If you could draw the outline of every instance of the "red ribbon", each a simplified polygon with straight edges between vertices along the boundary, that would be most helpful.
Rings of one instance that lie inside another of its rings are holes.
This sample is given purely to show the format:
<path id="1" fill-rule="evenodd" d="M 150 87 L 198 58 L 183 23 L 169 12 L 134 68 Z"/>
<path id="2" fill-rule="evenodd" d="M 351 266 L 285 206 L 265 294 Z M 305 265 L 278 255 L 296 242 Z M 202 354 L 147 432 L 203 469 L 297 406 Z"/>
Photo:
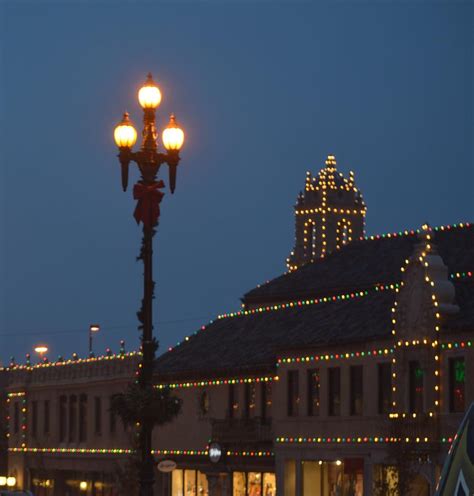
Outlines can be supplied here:
<path id="1" fill-rule="evenodd" d="M 144 227 L 153 227 L 157 225 L 160 213 L 160 209 L 159 205 L 164 195 L 159 189 L 164 187 L 164 182 L 161 180 L 150 185 L 147 185 L 140 183 L 134 185 L 133 193 L 134 199 L 138 200 L 134 213 L 134 217 L 137 223 L 143 222 Z"/>

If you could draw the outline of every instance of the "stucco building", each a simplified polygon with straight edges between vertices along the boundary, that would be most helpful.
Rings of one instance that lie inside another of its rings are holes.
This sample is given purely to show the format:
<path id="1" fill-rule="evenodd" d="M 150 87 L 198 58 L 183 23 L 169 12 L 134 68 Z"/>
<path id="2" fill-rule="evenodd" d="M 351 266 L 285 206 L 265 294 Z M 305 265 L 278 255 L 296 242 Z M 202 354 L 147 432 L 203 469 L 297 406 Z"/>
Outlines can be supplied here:
<path id="1" fill-rule="evenodd" d="M 412 495 L 432 495 L 440 467 L 465 409 L 474 399 L 474 384 L 465 379 L 474 375 L 474 229 L 469 223 L 364 237 L 365 206 L 352 174 L 347 180 L 338 173 L 334 157 L 330 156 L 315 180 L 309 175 L 295 208 L 296 226 L 295 248 L 288 260 L 288 272 L 248 292 L 242 297 L 243 310 L 219 316 L 156 360 L 156 388 L 170 387 L 183 399 L 183 411 L 175 421 L 154 431 L 154 449 L 157 460 L 170 459 L 178 464 L 170 474 L 158 474 L 157 493 L 173 496 L 223 495 L 234 496 L 338 496 L 388 494 L 398 474 L 412 479 Z M 107 399 L 133 378 L 139 356 L 121 356 L 65 364 L 13 367 L 8 371 L 10 467 L 25 486 L 31 487 L 36 479 L 41 494 L 119 494 L 120 482 L 113 474 L 121 471 L 132 446 L 133 432 L 125 430 L 108 412 Z"/>

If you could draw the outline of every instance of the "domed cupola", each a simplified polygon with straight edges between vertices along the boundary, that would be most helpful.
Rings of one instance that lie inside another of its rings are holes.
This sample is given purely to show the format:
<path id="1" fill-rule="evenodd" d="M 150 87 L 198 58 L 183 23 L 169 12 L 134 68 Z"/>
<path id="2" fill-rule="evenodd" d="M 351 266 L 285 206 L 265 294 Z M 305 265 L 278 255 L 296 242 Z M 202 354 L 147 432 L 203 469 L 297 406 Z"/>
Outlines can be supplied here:
<path id="1" fill-rule="evenodd" d="M 288 270 L 296 270 L 299 266 L 322 257 L 345 244 L 364 235 L 364 230 L 366 207 L 361 194 L 355 185 L 353 172 L 349 172 L 349 178 L 345 178 L 342 173 L 337 171 L 336 162 L 334 155 L 329 155 L 325 163 L 325 167 L 320 170 L 317 176 L 313 177 L 311 173 L 307 172 L 304 192 L 300 192 L 295 207 L 295 220 L 296 232 L 295 247 L 287 261 Z"/>

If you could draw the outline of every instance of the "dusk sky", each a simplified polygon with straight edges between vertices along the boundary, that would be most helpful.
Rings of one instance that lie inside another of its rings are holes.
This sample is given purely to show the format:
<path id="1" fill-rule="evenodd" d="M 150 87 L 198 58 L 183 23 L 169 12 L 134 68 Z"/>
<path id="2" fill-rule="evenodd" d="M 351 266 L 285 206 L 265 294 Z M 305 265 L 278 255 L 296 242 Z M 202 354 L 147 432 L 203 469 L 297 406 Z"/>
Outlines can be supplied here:
<path id="1" fill-rule="evenodd" d="M 101 354 L 108 345 L 116 352 L 123 337 L 129 350 L 139 346 L 136 315 L 142 295 L 142 265 L 135 261 L 142 235 L 132 216 L 135 204 L 130 190 L 123 194 L 112 131 L 126 109 L 140 130 L 142 113 L 135 94 L 150 70 L 164 95 L 157 117 L 160 133 L 172 111 L 187 133 L 175 195 L 166 194 L 155 244 L 155 329 L 161 352 L 220 313 L 239 309 L 241 295 L 256 285 L 282 273 L 294 240 L 293 206 L 308 169 L 316 174 L 328 153 L 335 154 L 340 172 L 353 171 L 368 207 L 367 235 L 416 228 L 426 221 L 434 226 L 474 220 L 473 2 L 391 2 L 207 1 L 151 2 L 133 1 L 31 2 L 0 1 L 1 200 L 0 205 L 0 360 L 6 363 L 12 354 L 20 363 L 38 342 L 49 344 L 49 357 L 86 355 L 88 324 L 97 322 L 103 327 L 93 346 Z M 130 182 L 139 178 L 134 170 Z"/>

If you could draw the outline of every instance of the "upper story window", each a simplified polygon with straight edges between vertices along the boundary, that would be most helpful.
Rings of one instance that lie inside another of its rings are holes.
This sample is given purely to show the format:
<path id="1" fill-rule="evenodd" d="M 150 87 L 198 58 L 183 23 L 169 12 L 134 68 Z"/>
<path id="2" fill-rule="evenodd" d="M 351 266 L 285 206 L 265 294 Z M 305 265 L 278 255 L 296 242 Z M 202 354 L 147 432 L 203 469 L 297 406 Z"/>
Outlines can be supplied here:
<path id="1" fill-rule="evenodd" d="M 201 416 L 205 416 L 209 414 L 210 406 L 210 401 L 209 394 L 208 392 L 204 390 L 199 395 L 199 400 L 198 398 L 199 403 L 198 405 L 199 411 L 199 415 Z"/>
<path id="2" fill-rule="evenodd" d="M 228 390 L 229 394 L 228 401 L 228 414 L 229 418 L 234 418 L 239 407 L 238 393 L 238 389 L 237 388 L 234 384 L 230 384 Z"/>
<path id="3" fill-rule="evenodd" d="M 243 413 L 245 419 L 254 416 L 255 412 L 256 396 L 256 392 L 255 383 L 246 383 L 244 391 L 244 409 Z"/>
<path id="4" fill-rule="evenodd" d="M 95 397 L 94 400 L 94 416 L 95 422 L 94 420 L 95 433 L 97 434 L 101 434 L 102 432 L 102 402 L 100 397 Z"/>
<path id="5" fill-rule="evenodd" d="M 350 366 L 350 411 L 351 415 L 362 415 L 363 411 L 363 366 Z"/>
<path id="6" fill-rule="evenodd" d="M 113 401 L 113 397 L 112 395 L 109 399 L 109 430 L 112 435 L 116 432 L 116 425 L 117 417 L 115 412 L 113 408 L 112 407 Z"/>
<path id="7" fill-rule="evenodd" d="M 308 414 L 310 416 L 315 416 L 319 415 L 320 411 L 320 373 L 319 369 L 307 370 L 308 402 L 307 400 Z"/>
<path id="8" fill-rule="evenodd" d="M 464 357 L 456 357 L 449 360 L 449 398 L 450 412 L 457 413 L 457 412 L 461 413 L 465 411 L 465 362 Z"/>
<path id="9" fill-rule="evenodd" d="M 32 436 L 35 437 L 37 436 L 38 428 L 38 401 L 33 399 L 32 404 L 32 427 L 31 432 L 32 430 Z"/>
<path id="10" fill-rule="evenodd" d="M 76 440 L 77 417 L 77 396 L 72 394 L 69 398 L 69 441 L 71 442 Z"/>
<path id="11" fill-rule="evenodd" d="M 272 400 L 272 382 L 263 382 L 261 385 L 261 416 L 263 420 L 267 420 L 271 418 Z"/>
<path id="12" fill-rule="evenodd" d="M 67 412 L 67 397 L 63 394 L 59 399 L 59 441 L 63 443 L 66 439 Z"/>
<path id="13" fill-rule="evenodd" d="M 409 362 L 409 409 L 410 413 L 422 413 L 424 410 L 424 372 L 421 366 L 419 361 L 415 360 Z"/>
<path id="14" fill-rule="evenodd" d="M 86 441 L 87 437 L 87 395 L 81 393 L 79 400 L 79 441 L 82 442 Z"/>
<path id="15" fill-rule="evenodd" d="M 299 394 L 299 373 L 296 369 L 288 372 L 287 377 L 287 410 L 288 416 L 297 416 L 300 399 Z"/>
<path id="16" fill-rule="evenodd" d="M 13 426 L 14 428 L 14 433 L 18 433 L 19 431 L 19 404 L 20 403 L 16 402 L 14 404 L 14 416 L 13 414 L 14 420 Z"/>
<path id="17" fill-rule="evenodd" d="M 50 403 L 49 399 L 44 401 L 43 416 L 43 430 L 45 435 L 49 434 L 50 430 Z"/>
<path id="18" fill-rule="evenodd" d="M 391 410 L 392 395 L 391 372 L 391 363 L 379 363 L 378 366 L 378 413 L 381 414 L 389 413 Z"/>
<path id="19" fill-rule="evenodd" d="M 334 368 L 328 368 L 328 414 L 332 416 L 340 415 L 341 411 L 341 397 L 340 393 L 341 389 L 341 380 L 340 367 Z"/>

